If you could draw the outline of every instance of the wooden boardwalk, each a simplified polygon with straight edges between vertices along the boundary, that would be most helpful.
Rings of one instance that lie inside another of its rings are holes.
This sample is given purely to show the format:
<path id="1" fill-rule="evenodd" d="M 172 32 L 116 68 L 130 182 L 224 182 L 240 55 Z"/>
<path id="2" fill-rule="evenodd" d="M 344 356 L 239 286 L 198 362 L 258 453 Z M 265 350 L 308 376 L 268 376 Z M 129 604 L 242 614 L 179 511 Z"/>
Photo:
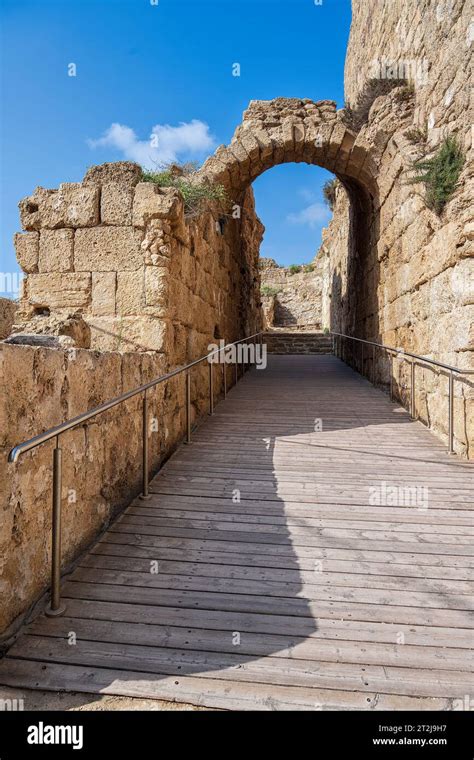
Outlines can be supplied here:
<path id="1" fill-rule="evenodd" d="M 23 632 L 0 664 L 0 683 L 12 686 L 156 698 L 230 709 L 455 709 L 473 694 L 471 617 L 473 466 L 447 454 L 442 444 L 379 391 L 333 356 L 273 356 L 266 371 L 251 370 L 194 434 L 192 446 L 182 446 L 153 481 L 151 501 L 136 500 L 84 558 L 63 585 L 67 616 L 54 619 L 39 615 Z M 70 631 L 77 636 L 77 644 L 69 644 Z"/>

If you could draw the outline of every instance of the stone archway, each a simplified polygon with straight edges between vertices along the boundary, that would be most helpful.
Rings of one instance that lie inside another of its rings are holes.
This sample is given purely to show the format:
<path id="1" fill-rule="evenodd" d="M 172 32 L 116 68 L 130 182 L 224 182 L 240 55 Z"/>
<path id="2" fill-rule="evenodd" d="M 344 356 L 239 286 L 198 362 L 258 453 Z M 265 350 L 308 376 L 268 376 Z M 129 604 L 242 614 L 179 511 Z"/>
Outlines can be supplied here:
<path id="1" fill-rule="evenodd" d="M 334 101 L 325 100 L 316 102 L 291 98 L 278 98 L 271 101 L 251 101 L 229 145 L 219 147 L 213 156 L 206 161 L 199 174 L 211 181 L 223 185 L 232 199 L 237 200 L 249 185 L 261 174 L 272 167 L 282 163 L 303 162 L 320 166 L 334 173 L 343 181 L 356 183 L 366 190 L 373 198 L 376 194 L 377 163 L 366 141 L 348 129 Z"/>
<path id="2" fill-rule="evenodd" d="M 340 274 L 332 273 L 333 281 L 329 286 L 334 295 L 330 310 L 330 323 L 332 328 L 371 338 L 377 337 L 379 332 L 377 296 L 378 274 L 377 242 L 379 234 L 378 210 L 379 206 L 378 177 L 379 163 L 386 141 L 376 133 L 368 136 L 366 130 L 352 132 L 344 121 L 344 112 L 336 109 L 336 102 L 328 100 L 314 102 L 308 99 L 279 98 L 269 101 L 251 101 L 229 145 L 219 147 L 198 172 L 199 178 L 222 185 L 233 203 L 243 205 L 246 194 L 253 181 L 264 172 L 279 164 L 295 162 L 319 166 L 335 174 L 347 192 L 349 203 L 349 228 L 345 275 L 347 286 L 343 296 L 337 280 Z M 369 277 L 372 284 L 369 289 L 367 285 Z"/>

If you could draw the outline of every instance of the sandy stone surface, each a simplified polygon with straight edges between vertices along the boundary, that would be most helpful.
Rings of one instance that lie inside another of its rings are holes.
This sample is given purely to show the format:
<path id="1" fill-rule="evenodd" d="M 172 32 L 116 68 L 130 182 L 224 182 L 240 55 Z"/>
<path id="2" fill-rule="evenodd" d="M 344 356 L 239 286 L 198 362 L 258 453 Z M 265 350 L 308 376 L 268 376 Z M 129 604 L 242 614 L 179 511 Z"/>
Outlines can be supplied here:
<path id="1" fill-rule="evenodd" d="M 183 703 L 178 703 L 159 700 L 119 697 L 105 695 L 101 696 L 70 692 L 53 692 L 37 690 L 15 689 L 0 687 L 0 700 L 23 700 L 24 709 L 34 711 L 127 711 L 131 710 L 148 711 L 205 711 L 209 708 Z"/>

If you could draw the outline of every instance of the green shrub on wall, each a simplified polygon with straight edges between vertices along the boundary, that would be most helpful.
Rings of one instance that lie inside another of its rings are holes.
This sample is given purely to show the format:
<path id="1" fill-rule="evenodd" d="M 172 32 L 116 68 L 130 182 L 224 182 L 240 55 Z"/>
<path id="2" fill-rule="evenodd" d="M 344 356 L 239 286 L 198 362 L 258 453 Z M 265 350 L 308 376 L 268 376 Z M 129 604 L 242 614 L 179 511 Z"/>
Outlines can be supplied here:
<path id="1" fill-rule="evenodd" d="M 161 187 L 173 187 L 179 190 L 183 196 L 186 214 L 196 214 L 200 212 L 207 201 L 218 201 L 222 203 L 226 201 L 226 193 L 223 185 L 200 181 L 193 177 L 198 167 L 192 162 L 182 164 L 173 164 L 165 165 L 157 172 L 143 170 L 142 181 L 155 183 Z"/>
<path id="2" fill-rule="evenodd" d="M 261 294 L 265 296 L 271 296 L 275 297 L 279 294 L 279 289 L 275 287 L 267 285 L 263 285 L 261 288 Z"/>
<path id="3" fill-rule="evenodd" d="M 414 162 L 413 169 L 418 173 L 409 180 L 409 184 L 421 183 L 425 185 L 427 206 L 438 214 L 442 212 L 443 208 L 454 192 L 465 160 L 462 150 L 456 138 L 449 136 L 444 141 L 434 156 L 428 159 L 424 158 Z"/>

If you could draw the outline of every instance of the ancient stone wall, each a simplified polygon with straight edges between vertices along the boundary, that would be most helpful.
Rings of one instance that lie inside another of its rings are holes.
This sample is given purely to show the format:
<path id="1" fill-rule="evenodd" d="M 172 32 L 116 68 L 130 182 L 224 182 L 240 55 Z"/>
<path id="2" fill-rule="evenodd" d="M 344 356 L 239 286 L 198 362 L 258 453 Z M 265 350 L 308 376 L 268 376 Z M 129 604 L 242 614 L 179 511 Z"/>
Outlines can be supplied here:
<path id="1" fill-rule="evenodd" d="M 474 279 L 473 250 L 474 229 L 472 205 L 473 183 L 472 105 L 469 78 L 472 36 L 472 21 L 466 1 L 454 0 L 443 2 L 397 0 L 389 4 L 354 0 L 352 26 L 346 62 L 345 81 L 347 99 L 355 106 L 367 79 L 386 72 L 387 63 L 397 63 L 392 72 L 407 73 L 414 88 L 377 97 L 359 134 L 379 152 L 375 212 L 366 231 L 366 246 L 354 245 L 354 224 L 347 228 L 347 202 L 340 197 L 324 240 L 324 247 L 329 251 L 332 274 L 332 326 L 354 335 L 373 339 L 464 368 L 473 368 Z M 456 135 L 467 158 L 456 191 L 440 216 L 426 206 L 424 186 L 407 184 L 412 162 L 435 151 L 446 135 Z M 418 370 L 416 386 L 417 414 L 446 441 L 447 425 L 447 379 L 432 371 Z M 467 378 L 455 384 L 455 435 L 457 452 L 474 456 L 473 390 Z M 409 397 L 409 366 L 398 362 L 395 367 L 400 394 L 406 402 Z M 378 358 L 378 379 L 388 383 L 387 362 Z M 353 221 L 356 199 L 352 188 L 348 186 Z M 376 136 L 386 135 L 384 142 Z"/>
<path id="2" fill-rule="evenodd" d="M 52 443 L 47 443 L 22 456 L 17 463 L 7 464 L 7 453 L 16 444 L 164 373 L 164 358 L 154 354 L 102 353 L 79 349 L 61 350 L 1 343 L 0 348 L 0 385 L 5 391 L 0 396 L 0 501 L 2 513 L 0 524 L 0 583 L 2 602 L 0 609 L 0 632 L 32 603 L 49 582 L 51 541 L 51 505 Z M 141 490 L 141 399 L 137 397 L 109 411 L 82 427 L 61 436 L 63 455 L 63 556 L 65 565 L 98 534 L 115 513 Z M 156 470 L 159 461 L 175 444 L 184 428 L 183 409 L 166 403 L 166 390 L 162 387 L 150 393 L 150 418 L 164 410 L 157 428 L 150 425 L 150 470 Z"/>
<path id="3" fill-rule="evenodd" d="M 0 297 L 0 340 L 2 340 L 10 335 L 13 323 L 14 323 L 17 309 L 17 303 L 9 299 Z"/>
<path id="4" fill-rule="evenodd" d="M 151 182 L 141 182 L 141 168 L 134 164 L 120 162 L 91 168 L 81 183 L 61 185 L 58 190 L 37 189 L 34 194 L 20 203 L 21 219 L 25 232 L 17 234 L 15 240 L 18 260 L 26 274 L 16 328 L 16 332 L 51 333 L 71 336 L 78 347 L 124 351 L 154 350 L 166 355 L 168 366 L 193 360 L 204 354 L 209 342 L 217 336 L 235 340 L 254 330 L 260 320 L 258 258 L 262 227 L 254 212 L 252 191 L 248 189 L 242 200 L 241 214 L 237 217 L 224 213 L 215 203 L 197 216 L 186 216 L 182 196 L 173 188 L 161 188 Z"/>
<path id="5" fill-rule="evenodd" d="M 321 267 L 321 262 L 316 258 L 312 264 L 300 267 L 299 272 L 289 267 L 282 267 L 278 265 L 271 259 L 262 259 L 261 276 L 262 299 L 271 299 L 273 306 L 273 316 L 267 327 L 279 327 L 291 329 L 300 329 L 304 327 L 312 327 L 315 331 L 329 325 L 329 323 L 322 325 L 322 306 L 324 282 L 324 273 Z"/>

